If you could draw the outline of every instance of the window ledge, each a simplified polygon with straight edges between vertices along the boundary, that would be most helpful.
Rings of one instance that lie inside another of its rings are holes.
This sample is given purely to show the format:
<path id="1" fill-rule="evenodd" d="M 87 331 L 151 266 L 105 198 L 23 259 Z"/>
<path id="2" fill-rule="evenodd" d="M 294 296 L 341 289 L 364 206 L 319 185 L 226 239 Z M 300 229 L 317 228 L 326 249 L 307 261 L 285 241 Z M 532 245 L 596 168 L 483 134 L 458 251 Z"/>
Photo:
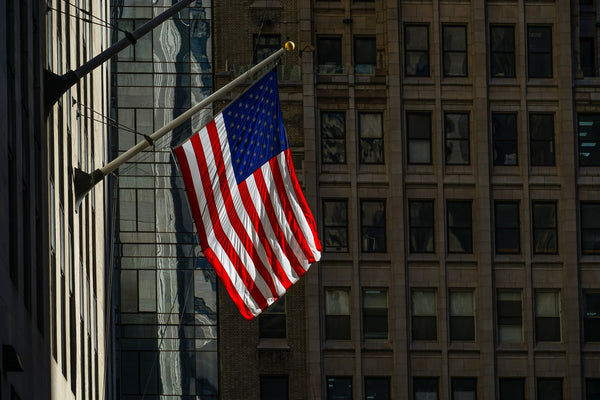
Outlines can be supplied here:
<path id="1" fill-rule="evenodd" d="M 408 255 L 407 260 L 409 262 L 439 262 L 439 258 L 436 253 L 413 253 Z M 438 267 L 437 265 L 436 268 Z"/>
<path id="2" fill-rule="evenodd" d="M 560 264 L 561 267 L 562 265 L 562 260 L 559 254 L 534 254 L 532 257 L 532 264 L 536 263 L 537 264 Z"/>
<path id="3" fill-rule="evenodd" d="M 554 353 L 564 353 L 567 351 L 566 350 L 563 343 L 561 342 L 539 342 L 535 345 L 534 350 L 534 352 L 539 353 L 545 352 Z"/>
<path id="4" fill-rule="evenodd" d="M 410 348 L 409 350 L 413 352 L 416 351 L 439 352 L 441 351 L 441 345 L 436 341 L 417 341 L 413 340 L 410 344 Z"/>
<path id="5" fill-rule="evenodd" d="M 584 343 L 582 347 L 583 352 L 589 352 L 600 353 L 600 342 L 594 342 L 590 343 L 588 342 L 589 343 Z"/>
<path id="6" fill-rule="evenodd" d="M 451 253 L 446 255 L 446 261 L 452 263 L 460 262 L 463 263 L 477 263 L 477 258 L 475 254 L 467 253 L 468 254 L 456 253 Z"/>
<path id="7" fill-rule="evenodd" d="M 524 352 L 525 354 L 528 350 L 527 345 L 523 343 L 502 343 L 496 345 L 496 351 L 499 353 L 519 353 Z"/>
<path id="8" fill-rule="evenodd" d="M 387 340 L 384 340 L 380 341 L 368 341 L 363 342 L 362 346 L 362 350 L 365 351 L 392 351 L 393 349 L 392 345 Z"/>
<path id="9" fill-rule="evenodd" d="M 469 341 L 461 342 L 455 341 L 448 344 L 448 351 L 451 352 L 478 352 L 480 351 L 479 344 L 474 341 Z"/>
<path id="10" fill-rule="evenodd" d="M 349 340 L 345 341 L 339 340 L 327 340 L 323 343 L 322 348 L 323 350 L 338 351 L 354 351 L 355 347 L 353 343 Z"/>
<path id="11" fill-rule="evenodd" d="M 258 343 L 257 349 L 267 349 L 286 350 L 290 350 L 289 343 L 288 345 L 287 339 L 282 338 L 280 339 L 275 339 L 271 338 L 267 339 L 264 338 L 259 340 L 259 345 Z"/>
<path id="12" fill-rule="evenodd" d="M 591 266 L 594 265 L 600 265 L 600 255 L 582 255 L 580 258 L 580 264 L 587 264 L 585 269 L 596 269 Z"/>
<path id="13" fill-rule="evenodd" d="M 504 264 L 511 264 L 515 265 L 520 268 L 522 268 L 524 263 L 523 255 L 521 254 L 498 254 L 500 255 L 495 255 L 493 259 L 493 263 Z M 498 268 L 495 265 L 494 268 Z"/>

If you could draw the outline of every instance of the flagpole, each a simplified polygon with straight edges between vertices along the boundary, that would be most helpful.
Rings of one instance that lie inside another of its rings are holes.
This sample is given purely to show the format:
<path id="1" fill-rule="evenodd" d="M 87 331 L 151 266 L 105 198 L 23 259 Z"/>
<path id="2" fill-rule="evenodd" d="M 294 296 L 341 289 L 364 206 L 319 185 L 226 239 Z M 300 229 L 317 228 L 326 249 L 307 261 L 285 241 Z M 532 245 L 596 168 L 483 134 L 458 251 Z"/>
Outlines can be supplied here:
<path id="1" fill-rule="evenodd" d="M 148 147 L 154 144 L 154 142 L 186 121 L 205 107 L 219 99 L 267 65 L 275 61 L 286 51 L 292 51 L 295 47 L 294 42 L 288 41 L 283 47 L 220 89 L 216 91 L 179 116 L 143 140 L 139 142 L 131 148 L 104 166 L 90 173 L 86 173 L 78 168 L 74 168 L 74 186 L 76 201 L 76 209 L 78 209 L 81 202 L 87 193 L 98 183 L 115 170 Z"/>

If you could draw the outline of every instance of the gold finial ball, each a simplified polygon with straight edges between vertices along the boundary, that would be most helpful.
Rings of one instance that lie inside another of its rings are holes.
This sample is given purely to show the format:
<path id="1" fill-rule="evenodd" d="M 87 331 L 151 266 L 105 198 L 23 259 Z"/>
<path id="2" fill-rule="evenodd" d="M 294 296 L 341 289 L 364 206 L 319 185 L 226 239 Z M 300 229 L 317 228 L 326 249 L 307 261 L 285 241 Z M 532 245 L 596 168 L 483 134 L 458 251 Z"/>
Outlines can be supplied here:
<path id="1" fill-rule="evenodd" d="M 294 42 L 290 41 L 287 41 L 284 45 L 285 50 L 289 52 L 293 51 L 295 49 L 295 45 Z"/>

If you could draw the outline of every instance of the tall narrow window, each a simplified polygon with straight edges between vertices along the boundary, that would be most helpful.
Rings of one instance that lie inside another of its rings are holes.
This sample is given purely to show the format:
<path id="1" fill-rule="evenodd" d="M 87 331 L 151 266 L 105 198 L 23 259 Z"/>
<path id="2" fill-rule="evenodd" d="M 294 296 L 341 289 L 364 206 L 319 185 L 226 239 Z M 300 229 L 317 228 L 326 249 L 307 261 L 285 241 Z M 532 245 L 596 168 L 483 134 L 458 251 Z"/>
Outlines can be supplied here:
<path id="1" fill-rule="evenodd" d="M 413 377 L 413 384 L 414 400 L 438 400 L 438 377 Z"/>
<path id="2" fill-rule="evenodd" d="M 325 288 L 325 335 L 327 340 L 350 340 L 351 336 L 351 332 L 350 293 L 348 288 Z"/>
<path id="3" fill-rule="evenodd" d="M 493 155 L 494 165 L 505 165 L 509 166 L 518 164 L 518 140 L 516 118 L 516 114 L 512 113 L 492 113 L 492 128 L 493 150 Z"/>
<path id="4" fill-rule="evenodd" d="M 348 252 L 348 225 L 347 200 L 330 199 L 332 200 L 323 200 L 323 238 L 324 250 L 328 252 Z"/>
<path id="5" fill-rule="evenodd" d="M 471 201 L 447 201 L 447 248 L 449 253 L 472 253 L 472 206 Z"/>
<path id="6" fill-rule="evenodd" d="M 446 112 L 444 116 L 445 148 L 446 148 L 445 157 L 445 161 L 446 165 L 466 165 L 470 164 L 469 121 L 469 113 L 456 113 Z"/>
<path id="7" fill-rule="evenodd" d="M 499 78 L 511 78 L 515 77 L 515 41 L 514 26 L 498 25 L 490 25 L 490 44 L 491 66 L 491 76 Z"/>
<path id="8" fill-rule="evenodd" d="M 405 72 L 406 76 L 430 76 L 429 65 L 429 46 L 428 25 L 405 25 Z"/>
<path id="9" fill-rule="evenodd" d="M 391 400 L 390 389 L 390 377 L 364 377 L 365 391 L 365 400 Z"/>
<path id="10" fill-rule="evenodd" d="M 553 62 L 552 49 L 552 26 L 528 26 L 528 38 L 527 42 L 528 48 L 528 78 L 552 78 L 553 74 L 553 70 L 552 66 Z"/>
<path id="11" fill-rule="evenodd" d="M 529 116 L 530 142 L 530 162 L 532 166 L 555 166 L 554 125 L 554 114 L 531 113 Z"/>
<path id="12" fill-rule="evenodd" d="M 498 329 L 498 339 L 500 343 L 520 343 L 523 341 L 522 328 L 522 309 L 521 290 L 499 290 L 497 294 L 497 307 Z"/>
<path id="13" fill-rule="evenodd" d="M 556 202 L 532 202 L 533 226 L 533 249 L 535 254 L 555 254 L 558 252 L 557 229 Z"/>
<path id="14" fill-rule="evenodd" d="M 339 74 L 343 72 L 342 57 L 342 40 L 338 37 L 319 37 L 317 40 L 317 62 L 318 72 L 322 74 Z"/>
<path id="15" fill-rule="evenodd" d="M 584 77 L 592 77 L 596 76 L 596 51 L 594 38 L 580 38 L 580 64 Z"/>
<path id="16" fill-rule="evenodd" d="M 432 164 L 431 144 L 432 140 L 431 121 L 431 113 L 427 112 L 407 112 L 406 116 L 407 120 L 408 155 L 408 164 Z"/>
<path id="17" fill-rule="evenodd" d="M 259 316 L 259 338 L 286 338 L 286 314 L 285 297 L 281 297 L 273 304 L 262 312 Z"/>
<path id="18" fill-rule="evenodd" d="M 499 378 L 499 388 L 500 400 L 525 400 L 525 382 L 524 378 Z"/>
<path id="19" fill-rule="evenodd" d="M 288 376 L 260 376 L 260 400 L 288 400 Z"/>
<path id="20" fill-rule="evenodd" d="M 411 200 L 409 203 L 409 237 L 410 243 L 409 245 L 411 253 L 434 253 L 434 217 L 433 200 Z"/>
<path id="21" fill-rule="evenodd" d="M 384 151 L 383 132 L 382 113 L 361 112 L 358 114 L 359 132 L 360 139 L 359 144 L 359 159 L 361 164 L 383 164 L 384 160 Z"/>
<path id="22" fill-rule="evenodd" d="M 535 295 L 535 330 L 536 342 L 544 341 L 561 342 L 560 306 L 560 290 L 536 290 Z"/>
<path id="23" fill-rule="evenodd" d="M 354 37 L 354 66 L 356 74 L 374 74 L 376 66 L 376 41 L 375 37 Z"/>
<path id="24" fill-rule="evenodd" d="M 364 339 L 388 339 L 388 310 L 387 289 L 376 289 L 370 288 L 368 289 L 363 289 L 363 335 Z"/>
<path id="25" fill-rule="evenodd" d="M 581 219 L 581 238 L 582 254 L 600 254 L 600 203 L 596 202 L 582 202 L 580 207 Z"/>
<path id="26" fill-rule="evenodd" d="M 255 34 L 253 38 L 254 42 L 254 62 L 255 64 L 265 59 L 272 54 L 281 48 L 281 36 L 277 34 L 271 34 L 267 35 L 263 34 L 257 35 Z"/>
<path id="27" fill-rule="evenodd" d="M 321 159 L 324 164 L 342 164 L 346 162 L 346 141 L 345 120 L 345 116 L 344 112 L 321 112 Z"/>
<path id="28" fill-rule="evenodd" d="M 337 376 L 339 377 L 327 377 L 327 400 L 352 400 L 352 377 Z"/>
<path id="29" fill-rule="evenodd" d="M 361 222 L 362 252 L 386 252 L 386 228 L 385 205 L 385 200 L 361 200 Z"/>
<path id="30" fill-rule="evenodd" d="M 600 114 L 578 114 L 579 156 L 579 161 L 581 166 L 600 166 Z"/>
<path id="31" fill-rule="evenodd" d="M 600 342 L 600 292 L 586 291 L 583 295 L 583 305 L 584 319 L 583 323 L 584 331 L 584 340 L 587 342 Z"/>
<path id="32" fill-rule="evenodd" d="M 473 341 L 475 337 L 474 299 L 472 290 L 452 290 L 449 292 L 450 336 L 450 341 Z"/>
<path id="33" fill-rule="evenodd" d="M 596 400 L 600 399 L 600 378 L 590 378 L 586 379 L 586 400 Z"/>
<path id="34" fill-rule="evenodd" d="M 467 27 L 458 25 L 443 25 L 442 29 L 443 49 L 443 62 L 444 76 L 449 77 L 462 77 L 467 76 L 468 67 L 467 46 Z"/>
<path id="35" fill-rule="evenodd" d="M 519 203 L 515 201 L 497 201 L 495 204 L 494 214 L 495 230 L 495 248 L 497 254 L 516 254 L 520 253 L 520 224 Z"/>
<path id="36" fill-rule="evenodd" d="M 411 293 L 412 327 L 412 340 L 418 340 L 433 341 L 437 340 L 437 306 L 436 289 L 413 289 Z"/>
<path id="37" fill-rule="evenodd" d="M 452 400 L 476 400 L 477 388 L 477 378 L 452 378 L 451 380 Z"/>
<path id="38" fill-rule="evenodd" d="M 562 378 L 537 378 L 537 400 L 563 400 L 563 382 Z"/>

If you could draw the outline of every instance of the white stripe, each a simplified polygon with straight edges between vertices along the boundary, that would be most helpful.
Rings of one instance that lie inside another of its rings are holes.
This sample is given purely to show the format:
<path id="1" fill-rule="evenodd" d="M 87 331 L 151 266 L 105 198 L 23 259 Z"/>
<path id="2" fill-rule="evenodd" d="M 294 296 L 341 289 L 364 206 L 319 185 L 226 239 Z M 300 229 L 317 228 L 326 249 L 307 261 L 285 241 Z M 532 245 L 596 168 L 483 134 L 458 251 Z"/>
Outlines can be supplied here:
<path id="1" fill-rule="evenodd" d="M 200 211 L 204 227 L 209 245 L 221 263 L 229 279 L 243 301 L 250 310 L 253 315 L 257 315 L 261 310 L 254 300 L 225 251 L 220 244 L 214 237 L 214 231 L 208 210 L 197 159 L 200 155 L 195 154 L 191 139 L 182 145 L 190 170 L 190 174 L 192 179 L 196 197 L 199 205 L 204 205 Z M 197 135 L 207 135 L 206 128 L 203 128 Z"/>

